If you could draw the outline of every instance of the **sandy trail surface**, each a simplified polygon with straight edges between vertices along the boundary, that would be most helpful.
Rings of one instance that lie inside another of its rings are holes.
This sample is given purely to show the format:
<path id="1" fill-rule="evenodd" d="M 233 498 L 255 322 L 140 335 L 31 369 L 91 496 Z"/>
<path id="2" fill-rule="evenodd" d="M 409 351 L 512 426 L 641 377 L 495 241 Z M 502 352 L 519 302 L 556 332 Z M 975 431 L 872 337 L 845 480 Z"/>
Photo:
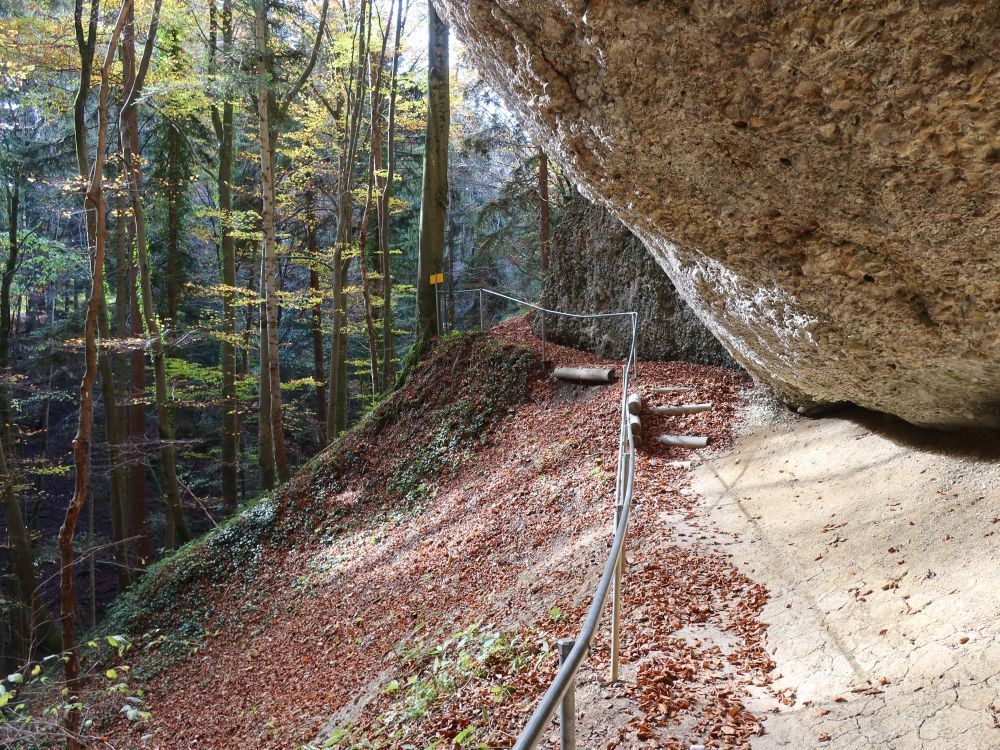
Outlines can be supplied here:
<path id="1" fill-rule="evenodd" d="M 771 596 L 761 616 L 769 624 L 768 649 L 776 663 L 774 687 L 787 703 L 767 719 L 765 734 L 753 739 L 753 748 L 786 748 L 984 750 L 1000 748 L 1000 449 L 996 436 L 927 433 L 886 418 L 858 412 L 812 421 L 757 404 L 733 448 L 711 458 L 698 468 L 694 484 L 714 525 L 737 540 L 729 547 L 740 570 L 766 586 Z"/>

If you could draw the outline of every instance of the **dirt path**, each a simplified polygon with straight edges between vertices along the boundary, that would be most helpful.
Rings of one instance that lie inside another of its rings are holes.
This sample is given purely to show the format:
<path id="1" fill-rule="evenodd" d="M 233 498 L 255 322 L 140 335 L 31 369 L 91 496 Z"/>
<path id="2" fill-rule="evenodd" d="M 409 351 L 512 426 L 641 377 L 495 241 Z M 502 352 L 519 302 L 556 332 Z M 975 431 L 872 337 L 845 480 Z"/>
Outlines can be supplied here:
<path id="1" fill-rule="evenodd" d="M 775 684 L 792 703 L 768 720 L 766 733 L 752 742 L 755 749 L 782 748 L 980 750 L 1000 748 L 1000 601 L 1000 451 L 995 436 L 960 437 L 919 431 L 891 420 L 858 413 L 815 421 L 758 409 L 732 450 L 713 458 L 698 470 L 695 485 L 713 522 L 739 539 L 730 549 L 741 569 L 767 586 L 772 596 L 762 616 L 769 624 L 769 648 L 781 677 Z"/>

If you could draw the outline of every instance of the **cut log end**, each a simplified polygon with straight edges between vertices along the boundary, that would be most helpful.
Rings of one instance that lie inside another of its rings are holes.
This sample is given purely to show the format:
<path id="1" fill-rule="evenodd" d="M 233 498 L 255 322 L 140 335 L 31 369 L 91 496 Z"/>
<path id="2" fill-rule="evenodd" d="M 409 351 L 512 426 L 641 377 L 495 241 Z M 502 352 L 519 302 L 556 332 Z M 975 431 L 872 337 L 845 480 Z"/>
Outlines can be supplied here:
<path id="1" fill-rule="evenodd" d="M 657 442 L 664 445 L 691 448 L 702 448 L 707 446 L 708 442 L 708 438 L 704 436 L 659 435 L 656 439 Z"/>
<path id="2" fill-rule="evenodd" d="M 585 384 L 605 384 L 615 382 L 616 378 L 616 372 L 615 368 L 585 368 L 559 367 L 554 369 L 552 375 L 560 380 Z"/>
<path id="3" fill-rule="evenodd" d="M 628 396 L 626 404 L 629 414 L 636 415 L 641 414 L 642 402 L 641 394 L 633 393 Z"/>

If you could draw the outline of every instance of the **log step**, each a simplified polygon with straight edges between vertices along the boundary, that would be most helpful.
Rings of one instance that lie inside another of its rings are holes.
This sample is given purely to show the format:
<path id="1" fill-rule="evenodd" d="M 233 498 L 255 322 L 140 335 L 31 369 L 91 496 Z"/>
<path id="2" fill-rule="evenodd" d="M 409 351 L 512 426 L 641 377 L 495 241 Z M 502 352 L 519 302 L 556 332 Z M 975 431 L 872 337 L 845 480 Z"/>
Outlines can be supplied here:
<path id="1" fill-rule="evenodd" d="M 626 402 L 627 409 L 629 414 L 636 415 L 641 414 L 642 402 L 641 395 L 637 393 L 633 393 L 628 396 Z"/>
<path id="2" fill-rule="evenodd" d="M 639 414 L 629 414 L 629 427 L 632 437 L 632 441 L 633 445 L 637 450 L 641 448 L 642 441 L 641 434 L 641 424 Z"/>
<path id="3" fill-rule="evenodd" d="M 616 380 L 616 372 L 615 368 L 587 368 L 557 367 L 553 372 L 553 376 L 558 379 L 565 381 L 589 384 L 602 384 L 611 383 Z"/>
<path id="4" fill-rule="evenodd" d="M 703 436 L 690 436 L 666 435 L 655 437 L 656 441 L 664 445 L 691 448 L 702 448 L 707 446 L 708 442 L 708 438 Z"/>
<path id="5" fill-rule="evenodd" d="M 665 415 L 682 415 L 702 412 L 712 410 L 713 403 L 699 403 L 697 404 L 686 404 L 662 406 L 655 406 L 649 407 L 649 411 L 653 413 Z"/>

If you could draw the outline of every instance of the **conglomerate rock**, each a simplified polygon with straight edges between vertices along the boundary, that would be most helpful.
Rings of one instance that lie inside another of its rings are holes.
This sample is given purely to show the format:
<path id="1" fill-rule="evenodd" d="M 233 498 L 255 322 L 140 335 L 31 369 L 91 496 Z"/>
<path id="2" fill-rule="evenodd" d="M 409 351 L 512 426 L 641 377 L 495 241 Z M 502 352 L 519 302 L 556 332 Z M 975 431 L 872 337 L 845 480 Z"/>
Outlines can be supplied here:
<path id="1" fill-rule="evenodd" d="M 849 401 L 931 426 L 1000 425 L 1000 4 L 994 2 L 816 2 L 805 0 L 647 0 L 436 0 L 488 81 L 590 198 L 603 202 L 642 239 L 704 322 L 750 372 L 798 406 Z"/>
<path id="2" fill-rule="evenodd" d="M 542 304 L 549 309 L 582 312 L 608 312 L 631 310 L 637 313 L 637 348 L 640 358 L 646 360 L 675 360 L 730 367 L 736 366 L 726 350 L 680 297 L 674 285 L 643 245 L 617 218 L 605 209 L 576 194 L 566 208 L 552 236 L 549 271 L 544 280 Z M 629 350 L 631 322 L 628 318 L 583 319 L 546 315 L 546 335 L 548 339 L 608 358 L 626 358 Z M 537 336 L 541 331 L 537 315 L 532 326 Z"/>

